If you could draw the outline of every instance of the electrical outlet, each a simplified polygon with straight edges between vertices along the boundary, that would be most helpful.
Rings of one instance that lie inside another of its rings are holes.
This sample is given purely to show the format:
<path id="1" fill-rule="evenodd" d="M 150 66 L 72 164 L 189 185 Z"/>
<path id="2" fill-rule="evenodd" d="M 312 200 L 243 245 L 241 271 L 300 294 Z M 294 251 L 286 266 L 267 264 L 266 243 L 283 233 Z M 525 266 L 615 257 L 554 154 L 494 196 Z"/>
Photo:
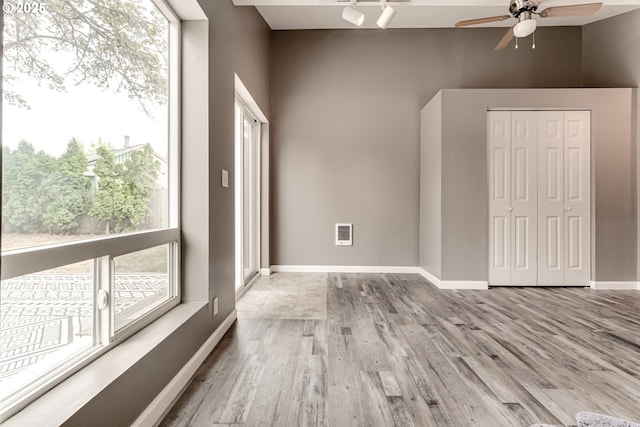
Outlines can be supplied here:
<path id="1" fill-rule="evenodd" d="M 227 170 L 223 169 L 222 170 L 221 179 L 223 188 L 228 188 L 229 186 L 229 173 Z"/>
<path id="2" fill-rule="evenodd" d="M 215 316 L 217 315 L 219 310 L 219 306 L 218 297 L 214 297 L 212 302 L 213 304 L 213 316 Z"/>

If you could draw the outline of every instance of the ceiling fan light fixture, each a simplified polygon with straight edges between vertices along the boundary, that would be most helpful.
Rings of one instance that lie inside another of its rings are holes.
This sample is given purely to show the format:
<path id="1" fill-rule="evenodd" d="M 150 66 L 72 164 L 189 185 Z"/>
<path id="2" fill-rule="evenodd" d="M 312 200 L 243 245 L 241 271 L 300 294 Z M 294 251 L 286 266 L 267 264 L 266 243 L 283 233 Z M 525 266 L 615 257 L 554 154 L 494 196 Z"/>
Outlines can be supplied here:
<path id="1" fill-rule="evenodd" d="M 389 5 L 387 4 L 383 6 L 383 8 L 382 13 L 378 19 L 377 22 L 378 27 L 383 28 L 381 29 L 386 29 L 388 25 L 396 13 L 396 11 Z"/>
<path id="2" fill-rule="evenodd" d="M 515 37 L 519 38 L 526 37 L 532 34 L 535 30 L 537 26 L 537 20 L 530 18 L 522 20 L 516 24 L 513 28 L 513 32 Z"/>
<path id="3" fill-rule="evenodd" d="M 343 10 L 342 17 L 345 20 L 357 26 L 361 26 L 364 21 L 364 14 L 361 12 L 350 6 L 346 6 Z"/>

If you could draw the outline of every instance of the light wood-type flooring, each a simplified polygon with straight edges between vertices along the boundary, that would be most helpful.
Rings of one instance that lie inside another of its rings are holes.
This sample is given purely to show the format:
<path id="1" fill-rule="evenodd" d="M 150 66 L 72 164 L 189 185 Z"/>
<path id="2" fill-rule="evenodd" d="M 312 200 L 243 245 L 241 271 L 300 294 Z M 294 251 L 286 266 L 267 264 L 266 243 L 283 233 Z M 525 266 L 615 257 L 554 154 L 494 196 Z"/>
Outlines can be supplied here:
<path id="1" fill-rule="evenodd" d="M 597 291 L 581 288 L 494 288 L 482 291 L 446 291 L 437 289 L 417 274 L 277 274 L 261 280 L 238 303 L 238 320 L 196 374 L 186 391 L 163 422 L 162 426 L 461 426 L 526 426 L 541 422 L 557 425 L 575 425 L 575 413 L 584 410 L 608 414 L 640 422 L 640 349 L 610 337 L 610 332 L 640 343 L 640 291 Z"/>

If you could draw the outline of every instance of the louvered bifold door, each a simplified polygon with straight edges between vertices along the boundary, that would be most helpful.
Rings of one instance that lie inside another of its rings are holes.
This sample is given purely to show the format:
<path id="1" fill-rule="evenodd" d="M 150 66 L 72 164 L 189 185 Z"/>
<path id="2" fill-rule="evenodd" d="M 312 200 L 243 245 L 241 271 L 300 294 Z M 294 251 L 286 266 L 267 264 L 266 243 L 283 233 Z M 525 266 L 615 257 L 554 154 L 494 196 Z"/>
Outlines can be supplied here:
<path id="1" fill-rule="evenodd" d="M 489 283 L 496 285 L 511 285 L 511 246 L 510 231 L 511 163 L 511 111 L 489 111 L 487 118 L 488 161 L 489 189 Z"/>
<path id="2" fill-rule="evenodd" d="M 540 111 L 538 115 L 538 254 L 538 284 L 547 286 L 564 285 L 565 256 L 563 242 L 564 238 L 564 144 L 563 111 Z"/>

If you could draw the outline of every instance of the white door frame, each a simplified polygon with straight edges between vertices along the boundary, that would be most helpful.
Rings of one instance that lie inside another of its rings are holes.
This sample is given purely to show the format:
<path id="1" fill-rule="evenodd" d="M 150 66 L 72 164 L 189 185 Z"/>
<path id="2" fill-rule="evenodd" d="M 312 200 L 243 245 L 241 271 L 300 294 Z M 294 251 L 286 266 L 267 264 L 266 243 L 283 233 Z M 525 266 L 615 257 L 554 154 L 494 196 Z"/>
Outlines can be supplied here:
<path id="1" fill-rule="evenodd" d="M 256 147 L 256 169 L 257 213 L 258 217 L 256 223 L 256 268 L 258 274 L 249 282 L 245 284 L 242 265 L 242 230 L 243 226 L 242 211 L 242 198 L 238 196 L 242 194 L 242 159 L 236 139 L 234 134 L 234 193 L 235 239 L 235 274 L 236 297 L 240 297 L 260 276 L 265 271 L 261 267 L 269 264 L 269 229 L 268 224 L 269 218 L 268 214 L 269 208 L 269 124 L 265 115 L 240 79 L 236 73 L 235 78 L 235 100 L 259 126 L 254 136 L 257 140 Z M 235 133 L 239 132 L 238 123 L 234 123 Z"/>

